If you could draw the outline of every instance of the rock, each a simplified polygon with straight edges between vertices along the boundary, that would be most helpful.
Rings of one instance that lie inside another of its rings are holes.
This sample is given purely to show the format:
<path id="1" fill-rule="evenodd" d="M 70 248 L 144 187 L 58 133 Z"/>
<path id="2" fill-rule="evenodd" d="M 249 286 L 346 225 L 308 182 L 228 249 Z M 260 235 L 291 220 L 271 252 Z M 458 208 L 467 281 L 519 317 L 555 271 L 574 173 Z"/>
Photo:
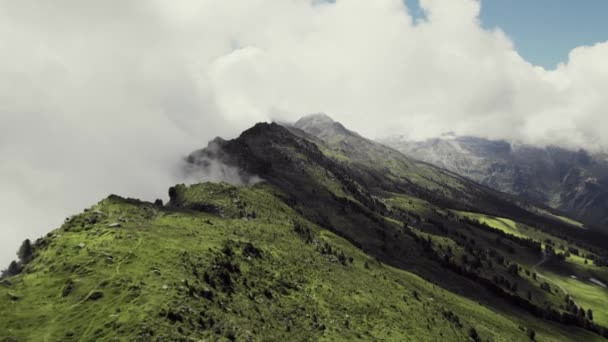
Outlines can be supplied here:
<path id="1" fill-rule="evenodd" d="M 108 227 L 113 228 L 117 228 L 121 227 L 121 224 L 117 222 L 112 223 L 108 224 Z"/>
<path id="2" fill-rule="evenodd" d="M 82 249 L 83 248 L 85 248 L 86 244 L 81 242 L 81 244 L 80 242 L 77 246 Z"/>
<path id="3" fill-rule="evenodd" d="M 169 286 L 165 284 L 162 286 L 162 290 L 168 290 L 169 288 Z"/>
<path id="4" fill-rule="evenodd" d="M 92 292 L 91 292 L 87 298 L 87 300 L 91 300 L 93 301 L 98 300 L 104 297 L 104 293 L 102 291 L 96 290 Z"/>
<path id="5" fill-rule="evenodd" d="M 223 215 L 222 210 L 223 209 L 219 206 L 214 204 L 204 203 L 194 203 L 196 204 L 189 205 L 188 208 L 194 210 L 222 216 Z"/>
<path id="6" fill-rule="evenodd" d="M 15 301 L 19 300 L 21 297 L 17 295 L 10 292 L 8 292 L 7 295 L 8 296 L 10 300 Z"/>

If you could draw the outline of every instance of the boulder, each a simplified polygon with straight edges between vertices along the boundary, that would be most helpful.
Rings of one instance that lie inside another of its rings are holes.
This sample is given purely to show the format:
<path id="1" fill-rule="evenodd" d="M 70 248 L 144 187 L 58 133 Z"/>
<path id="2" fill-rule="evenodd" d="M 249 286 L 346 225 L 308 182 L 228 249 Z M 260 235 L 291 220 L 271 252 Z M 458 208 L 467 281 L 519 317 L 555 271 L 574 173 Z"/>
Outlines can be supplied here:
<path id="1" fill-rule="evenodd" d="M 15 301 L 19 300 L 21 298 L 20 296 L 10 292 L 8 292 L 7 295 L 8 296 L 10 300 Z"/>

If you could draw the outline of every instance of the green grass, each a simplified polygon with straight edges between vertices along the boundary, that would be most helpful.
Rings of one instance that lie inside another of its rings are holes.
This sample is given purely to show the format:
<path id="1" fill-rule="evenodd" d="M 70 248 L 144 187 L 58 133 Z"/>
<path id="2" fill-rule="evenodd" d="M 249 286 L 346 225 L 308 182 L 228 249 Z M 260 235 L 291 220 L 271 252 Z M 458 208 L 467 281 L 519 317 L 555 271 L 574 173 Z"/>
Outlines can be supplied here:
<path id="1" fill-rule="evenodd" d="M 411 196 L 400 194 L 390 194 L 390 197 L 385 199 L 386 204 L 395 207 L 405 210 L 409 212 L 413 212 L 421 214 L 429 214 L 434 207 L 427 202 L 421 199 Z"/>
<path id="2" fill-rule="evenodd" d="M 482 338 L 494 341 L 526 341 L 525 328 L 535 328 L 539 341 L 601 340 L 598 336 L 576 329 L 561 328 L 523 314 L 497 312 L 440 288 L 410 273 L 384 265 L 371 258 L 345 240 L 308 222 L 273 196 L 275 190 L 264 184 L 248 188 L 237 188 L 224 184 L 203 184 L 178 190 L 185 201 L 214 203 L 222 208 L 225 217 L 195 211 L 173 210 L 111 197 L 84 213 L 74 217 L 39 243 L 36 258 L 21 275 L 9 279 L 12 285 L 0 285 L 0 338 L 13 337 L 20 341 L 76 341 L 149 340 L 153 338 L 208 340 L 310 340 L 333 341 L 371 340 L 402 341 L 466 341 L 470 327 L 474 327 Z M 241 218 L 241 212 L 256 212 L 256 219 Z M 103 293 L 103 298 L 92 300 L 89 296 L 96 291 Z M 63 296 L 63 289 L 71 282 L 73 290 Z M 108 224 L 119 221 L 122 227 L 110 228 Z M 304 228 L 295 232 L 294 225 Z"/>
<path id="3" fill-rule="evenodd" d="M 545 210 L 534 207 L 533 209 L 537 212 L 541 214 L 549 216 L 555 218 L 571 225 L 575 227 L 582 228 L 584 228 L 584 224 L 578 221 L 571 219 L 567 217 L 554 214 L 549 212 Z"/>
<path id="4" fill-rule="evenodd" d="M 546 299 L 557 305 L 563 304 L 563 298 L 566 293 L 570 294 L 578 305 L 586 309 L 593 309 L 595 322 L 607 327 L 608 323 L 608 290 L 590 282 L 589 278 L 594 276 L 604 279 L 608 276 L 606 269 L 595 265 L 590 261 L 585 264 L 585 259 L 576 255 L 570 255 L 564 262 L 550 261 L 550 267 L 540 266 L 537 271 L 543 276 L 538 279 L 547 280 L 560 296 Z M 558 246 L 568 246 L 567 242 L 508 219 L 501 218 L 475 213 L 457 212 L 461 215 L 477 220 L 503 232 L 516 236 L 530 238 L 540 242 L 550 239 Z M 523 252 L 512 257 L 519 263 L 529 268 L 540 261 L 526 256 Z M 564 252 L 565 248 L 556 248 L 556 252 Z M 581 253 L 589 253 L 582 248 Z"/>
<path id="5" fill-rule="evenodd" d="M 594 317 L 594 322 L 598 323 L 605 326 L 608 325 L 608 310 L 604 309 L 608 307 L 608 291 L 593 283 L 586 279 L 579 278 L 575 279 L 569 276 L 560 275 L 552 272 L 543 270 L 542 274 L 548 278 L 550 282 L 558 286 L 561 292 L 565 291 L 572 296 L 578 306 L 582 306 L 586 311 L 589 307 L 593 309 Z"/>
<path id="6" fill-rule="evenodd" d="M 583 228 L 584 228 L 584 224 L 581 224 L 583 223 L 571 219 L 564 216 L 554 215 L 553 216 L 563 221 L 576 227 Z"/>
<path id="7" fill-rule="evenodd" d="M 488 225 L 493 228 L 497 229 L 509 234 L 520 237 L 527 237 L 526 233 L 523 227 L 514 221 L 509 219 L 485 215 L 477 213 L 465 212 L 456 212 L 463 216 L 480 221 L 480 222 Z"/>

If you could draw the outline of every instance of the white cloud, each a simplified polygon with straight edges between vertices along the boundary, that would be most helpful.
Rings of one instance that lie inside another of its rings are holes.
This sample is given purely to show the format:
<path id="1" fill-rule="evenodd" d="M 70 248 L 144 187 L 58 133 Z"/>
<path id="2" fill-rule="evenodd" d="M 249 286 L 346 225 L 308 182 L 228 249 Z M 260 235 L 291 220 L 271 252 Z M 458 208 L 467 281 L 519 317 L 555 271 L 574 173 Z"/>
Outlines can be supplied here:
<path id="1" fill-rule="evenodd" d="M 418 139 L 449 131 L 535 143 L 600 148 L 608 147 L 608 106 L 604 90 L 608 88 L 608 43 L 574 49 L 566 62 L 551 72 L 529 64 L 517 54 L 504 32 L 482 30 L 478 22 L 479 2 L 472 0 L 422 0 L 428 18 L 415 25 L 400 0 L 339 0 L 334 4 L 300 0 L 106 1 L 94 3 L 78 1 L 0 0 L 0 178 L 2 217 L 0 224 L 0 263 L 7 263 L 23 238 L 40 236 L 61 223 L 63 218 L 111 193 L 153 199 L 164 195 L 167 187 L 178 180 L 173 172 L 180 157 L 218 135 L 231 137 L 256 122 L 276 118 L 290 121 L 305 113 L 325 111 L 350 127 L 372 137 L 399 133 Z"/>

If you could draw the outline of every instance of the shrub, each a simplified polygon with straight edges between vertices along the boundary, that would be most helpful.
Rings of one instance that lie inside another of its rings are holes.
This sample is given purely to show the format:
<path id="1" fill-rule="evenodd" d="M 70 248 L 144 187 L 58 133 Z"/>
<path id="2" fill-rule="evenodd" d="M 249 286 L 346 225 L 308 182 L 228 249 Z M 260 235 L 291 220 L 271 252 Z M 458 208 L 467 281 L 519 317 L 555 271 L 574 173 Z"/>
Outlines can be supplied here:
<path id="1" fill-rule="evenodd" d="M 548 292 L 552 292 L 551 287 L 547 282 L 542 282 L 540 288 Z"/>
<path id="2" fill-rule="evenodd" d="M 5 277 L 14 276 L 22 272 L 22 266 L 16 261 L 12 261 L 7 269 L 2 271 L 0 275 L 0 279 Z"/>
<path id="3" fill-rule="evenodd" d="M 474 327 L 471 327 L 469 330 L 469 335 L 473 340 L 477 342 L 481 341 L 481 339 L 478 333 Z"/>
<path id="4" fill-rule="evenodd" d="M 249 242 L 248 241 L 243 248 L 243 255 L 253 258 L 261 258 L 262 256 L 262 251 L 253 245 L 253 244 Z"/>

